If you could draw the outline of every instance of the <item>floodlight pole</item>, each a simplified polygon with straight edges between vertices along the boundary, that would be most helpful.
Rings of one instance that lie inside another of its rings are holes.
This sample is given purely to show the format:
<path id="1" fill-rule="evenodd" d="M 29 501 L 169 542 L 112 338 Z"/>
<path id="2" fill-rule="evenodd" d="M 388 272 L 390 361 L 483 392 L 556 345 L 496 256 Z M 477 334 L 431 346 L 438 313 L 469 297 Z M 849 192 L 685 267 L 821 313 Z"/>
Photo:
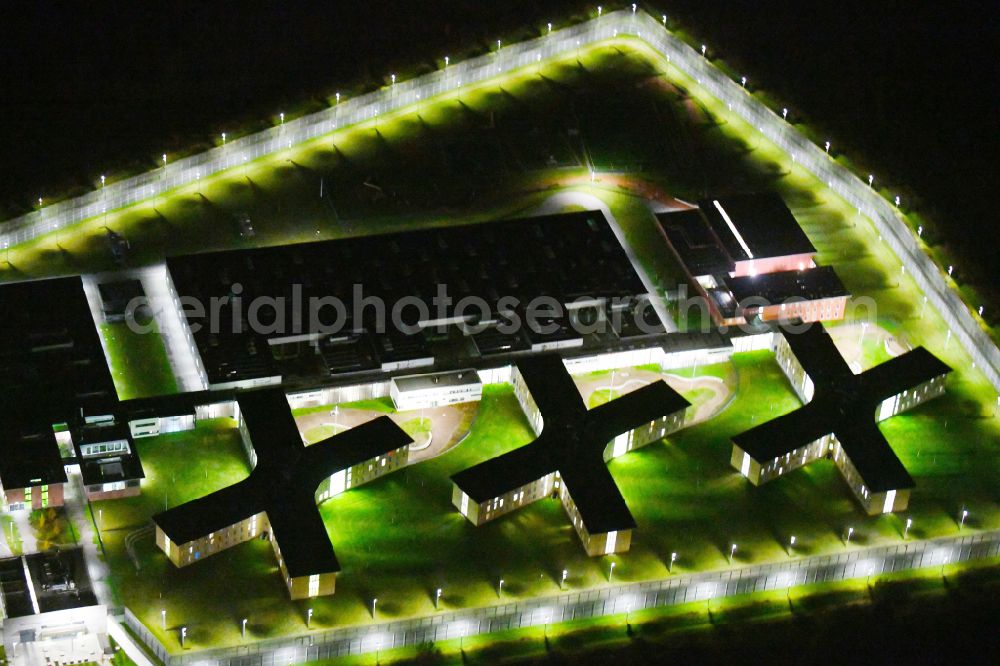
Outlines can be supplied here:
<path id="1" fill-rule="evenodd" d="M 912 518 L 907 518 L 906 521 L 903 533 L 903 537 L 904 541 L 907 538 L 908 532 L 913 523 Z"/>
<path id="2" fill-rule="evenodd" d="M 499 582 L 497 594 L 498 598 L 500 598 L 501 597 L 504 583 L 504 579 L 500 577 Z"/>
<path id="3" fill-rule="evenodd" d="M 247 622 L 248 622 L 247 618 L 243 618 L 245 619 L 242 619 L 241 628 L 241 638 L 245 639 L 246 635 Z"/>
<path id="4" fill-rule="evenodd" d="M 612 580 L 613 575 L 616 564 L 613 560 L 610 564 L 610 568 L 608 578 L 608 579 L 609 584 Z"/>
<path id="5" fill-rule="evenodd" d="M 442 593 L 442 589 L 441 588 L 437 588 L 435 596 L 435 600 L 434 604 L 435 610 L 439 610 L 439 604 Z"/>
<path id="6" fill-rule="evenodd" d="M 853 527 L 849 527 L 847 533 L 845 543 L 845 547 L 847 547 L 850 543 L 851 538 L 854 532 L 854 528 Z"/>
<path id="7" fill-rule="evenodd" d="M 674 563 L 677 559 L 677 554 L 676 552 L 672 552 L 668 566 L 668 572 L 672 574 L 672 567 Z"/>
<path id="8" fill-rule="evenodd" d="M 376 609 L 376 605 L 378 600 L 377 598 L 373 598 L 372 603 L 372 618 L 374 621 L 375 617 Z"/>
<path id="9" fill-rule="evenodd" d="M 560 589 L 565 589 L 565 583 L 568 576 L 568 570 L 564 569 L 562 573 L 560 584 Z"/>

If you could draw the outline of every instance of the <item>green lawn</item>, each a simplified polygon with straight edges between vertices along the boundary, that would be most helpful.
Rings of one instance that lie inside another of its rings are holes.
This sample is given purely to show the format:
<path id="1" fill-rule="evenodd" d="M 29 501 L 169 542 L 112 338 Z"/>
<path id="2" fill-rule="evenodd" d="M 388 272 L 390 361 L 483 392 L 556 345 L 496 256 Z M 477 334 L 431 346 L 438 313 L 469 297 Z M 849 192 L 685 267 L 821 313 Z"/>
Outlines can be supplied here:
<path id="1" fill-rule="evenodd" d="M 3 531 L 2 538 L 11 550 L 11 555 L 18 556 L 23 552 L 23 543 L 18 526 L 14 522 L 13 518 L 6 514 L 0 515 L 0 527 Z"/>
<path id="2" fill-rule="evenodd" d="M 844 654 L 843 636 L 868 632 L 872 640 L 850 645 L 850 654 L 877 655 L 898 639 L 907 647 L 923 639 L 905 634 L 917 627 L 926 627 L 929 641 L 940 635 L 941 627 L 959 609 L 988 614 L 996 611 L 992 597 L 1000 584 L 1000 566 L 985 564 L 956 572 L 952 567 L 878 576 L 872 579 L 799 586 L 786 591 L 764 592 L 665 607 L 612 616 L 513 630 L 378 652 L 378 663 L 448 664 L 485 663 L 648 663 L 656 661 L 690 660 L 722 663 L 739 649 L 768 654 L 774 663 L 789 663 L 826 653 Z M 310 662 L 314 666 L 370 664 L 373 654 Z M 958 649 L 972 657 L 978 654 L 976 624 L 963 629 L 968 635 Z M 934 647 L 935 654 L 956 654 L 956 645 Z M 789 634 L 806 631 L 810 639 L 788 643 Z"/>
<path id="3" fill-rule="evenodd" d="M 121 323 L 104 323 L 100 327 L 110 361 L 110 368 L 119 397 L 123 400 L 134 398 L 176 393 L 178 389 L 166 352 L 163 341 L 154 323 L 152 332 L 138 333 L 133 331 L 122 321 Z"/>
<path id="4" fill-rule="evenodd" d="M 188 626 L 190 647 L 238 643 L 240 619 L 250 617 L 250 635 L 258 639 L 302 631 L 307 606 L 314 609 L 314 628 L 370 622 L 371 599 L 378 597 L 377 618 L 384 621 L 433 613 L 434 589 L 443 588 L 442 608 L 460 608 L 497 603 L 497 580 L 504 577 L 504 598 L 525 598 L 558 592 L 560 570 L 568 569 L 570 590 L 606 584 L 609 564 L 616 561 L 616 581 L 638 581 L 666 576 L 670 552 L 679 552 L 675 573 L 728 567 L 729 544 L 738 543 L 737 564 L 786 560 L 788 536 L 798 537 L 793 557 L 843 551 L 842 535 L 848 526 L 856 528 L 851 548 L 899 542 L 902 516 L 864 517 L 831 462 L 821 461 L 760 488 L 753 488 L 728 465 L 731 435 L 795 408 L 799 404 L 769 352 L 737 354 L 731 363 L 710 367 L 713 374 L 730 377 L 738 391 L 721 415 L 608 463 L 639 525 L 630 553 L 612 558 L 587 558 L 558 500 L 546 499 L 480 528 L 470 525 L 451 505 L 451 474 L 531 440 L 531 433 L 509 386 L 487 386 L 469 437 L 446 454 L 352 490 L 323 504 L 320 509 L 343 568 L 335 595 L 306 602 L 288 601 L 269 545 L 263 542 L 244 544 L 185 569 L 174 569 L 147 539 L 139 550 L 144 569 L 138 574 L 122 550 L 124 537 L 162 507 L 166 490 L 170 506 L 240 479 L 247 471 L 234 431 L 222 422 L 195 432 L 142 440 L 141 449 L 148 476 L 140 499 L 99 503 L 106 526 L 105 539 L 126 602 L 159 634 L 159 609 L 164 605 L 176 624 Z M 913 538 L 955 534 L 954 508 L 962 501 L 976 507 L 969 528 L 1000 528 L 1000 513 L 989 502 L 996 492 L 997 450 L 968 460 L 973 443 L 964 443 L 973 424 L 942 426 L 939 441 L 919 449 L 918 462 L 911 467 L 918 484 L 911 509 Z M 921 411 L 886 422 L 887 434 L 899 451 L 913 420 L 928 418 Z M 961 418 L 962 398 L 950 395 L 940 401 L 947 410 L 957 410 L 949 420 Z M 178 647 L 175 630 L 161 636 L 168 646 Z M 953 483 L 957 472 L 966 473 L 964 485 Z"/>

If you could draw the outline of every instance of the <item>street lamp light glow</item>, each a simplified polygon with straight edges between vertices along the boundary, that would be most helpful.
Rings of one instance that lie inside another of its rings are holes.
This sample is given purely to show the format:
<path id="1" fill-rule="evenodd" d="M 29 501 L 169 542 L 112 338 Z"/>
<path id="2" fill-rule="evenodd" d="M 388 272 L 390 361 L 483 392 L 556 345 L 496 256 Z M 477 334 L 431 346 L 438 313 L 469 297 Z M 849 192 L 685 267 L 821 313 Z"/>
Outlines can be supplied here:
<path id="1" fill-rule="evenodd" d="M 894 199 L 895 206 L 898 208 L 900 206 L 901 200 L 900 196 L 896 195 Z"/>
<path id="2" fill-rule="evenodd" d="M 788 111 L 787 107 L 786 107 L 782 109 L 782 116 L 783 120 L 786 120 L 787 119 Z"/>
<path id="3" fill-rule="evenodd" d="M 181 645 L 183 648 L 187 633 L 187 628 L 185 627 L 181 627 L 180 637 L 181 639 Z"/>
<path id="4" fill-rule="evenodd" d="M 631 8 L 632 6 L 632 13 L 635 14 L 637 9 L 637 5 L 636 3 L 632 3 Z"/>
<path id="5" fill-rule="evenodd" d="M 831 143 L 830 141 L 825 141 L 824 148 L 825 146 L 825 152 L 829 154 Z"/>
<path id="6" fill-rule="evenodd" d="M 871 174 L 869 174 L 868 177 L 868 183 L 870 187 L 873 185 L 874 176 Z"/>
<path id="7" fill-rule="evenodd" d="M 502 578 L 499 579 L 498 592 L 498 598 L 502 593 L 503 587 L 505 580 Z"/>
<path id="8" fill-rule="evenodd" d="M 662 23 L 666 28 L 667 19 L 667 15 L 665 14 L 663 14 L 661 18 L 662 19 Z"/>
<path id="9" fill-rule="evenodd" d="M 391 85 L 394 85 L 396 81 L 396 76 L 395 74 L 391 74 L 390 76 L 391 80 Z"/>
<path id="10" fill-rule="evenodd" d="M 968 510 L 964 509 L 963 509 L 961 513 L 960 526 L 959 524 L 960 529 L 963 527 L 966 520 L 969 514 Z"/>
<path id="11" fill-rule="evenodd" d="M 948 275 L 951 276 L 952 276 L 953 272 L 953 265 L 949 265 L 948 268 Z"/>
<path id="12" fill-rule="evenodd" d="M 568 570 L 564 569 L 562 572 L 562 575 L 560 584 L 561 588 L 564 587 L 566 580 L 568 576 Z"/>
<path id="13" fill-rule="evenodd" d="M 905 525 L 903 534 L 903 538 L 906 539 L 909 530 L 913 523 L 912 518 L 907 518 Z"/>
<path id="14" fill-rule="evenodd" d="M 340 92 L 336 92 L 335 95 L 335 99 L 337 104 L 339 104 L 341 95 Z"/>
<path id="15" fill-rule="evenodd" d="M 227 136 L 226 132 L 222 132 L 221 135 L 223 145 L 225 145 Z"/>
<path id="16" fill-rule="evenodd" d="M 375 619 L 376 605 L 378 600 L 377 598 L 373 598 L 372 603 L 372 615 L 373 619 Z"/>
<path id="17" fill-rule="evenodd" d="M 849 527 L 847 533 L 846 541 L 845 545 L 849 544 L 852 536 L 854 532 L 854 528 L 853 527 Z"/>
<path id="18" fill-rule="evenodd" d="M 734 557 L 737 550 L 737 544 L 733 543 L 732 545 L 731 543 L 730 554 L 730 563 L 732 563 Z"/>
<path id="19" fill-rule="evenodd" d="M 449 56 L 445 56 L 444 58 L 444 62 L 445 68 L 447 68 L 450 62 L 450 58 Z"/>
<path id="20" fill-rule="evenodd" d="M 602 15 L 603 10 L 602 6 L 599 5 L 597 8 L 598 13 L 598 17 L 601 17 Z"/>
<path id="21" fill-rule="evenodd" d="M 162 608 L 161 613 L 161 625 L 163 630 L 166 630 L 166 610 Z"/>
<path id="22" fill-rule="evenodd" d="M 245 639 L 246 633 L 246 629 L 248 620 L 246 618 L 242 619 L 241 628 L 241 637 Z"/>
<path id="23" fill-rule="evenodd" d="M 553 23 L 549 22 L 547 24 L 547 32 L 550 33 L 552 32 L 552 24 Z"/>
<path id="24" fill-rule="evenodd" d="M 308 629 L 311 625 L 311 619 L 313 615 L 313 610 L 314 609 L 310 608 L 307 611 L 307 627 Z"/>
<path id="25" fill-rule="evenodd" d="M 611 581 L 614 571 L 616 564 L 613 560 L 610 564 L 610 568 L 608 580 Z"/>
<path id="26" fill-rule="evenodd" d="M 741 79 L 741 86 L 745 88 L 747 80 L 747 78 L 746 76 L 742 76 Z"/>
<path id="27" fill-rule="evenodd" d="M 105 175 L 102 174 L 100 177 L 102 189 L 105 185 Z"/>
<path id="28" fill-rule="evenodd" d="M 437 588 L 435 598 L 435 609 L 438 609 L 439 606 L 439 602 L 442 594 L 442 590 L 441 588 Z"/>
<path id="29" fill-rule="evenodd" d="M 701 47 L 701 52 L 702 56 L 705 56 L 707 48 L 708 47 L 704 44 L 702 44 Z"/>

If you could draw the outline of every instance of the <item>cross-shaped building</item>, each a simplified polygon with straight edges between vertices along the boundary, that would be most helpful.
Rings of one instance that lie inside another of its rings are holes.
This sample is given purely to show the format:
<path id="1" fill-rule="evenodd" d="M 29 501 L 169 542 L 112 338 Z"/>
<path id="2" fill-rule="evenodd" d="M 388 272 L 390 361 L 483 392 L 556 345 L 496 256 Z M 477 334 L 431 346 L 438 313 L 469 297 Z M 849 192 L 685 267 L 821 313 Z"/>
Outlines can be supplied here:
<path id="1" fill-rule="evenodd" d="M 340 567 L 317 507 L 323 501 L 407 464 L 410 437 L 385 415 L 310 446 L 304 445 L 282 389 L 274 388 L 237 394 L 239 430 L 253 471 L 243 481 L 154 516 L 157 544 L 178 568 L 254 538 L 269 538 L 292 599 L 332 594 Z"/>
<path id="2" fill-rule="evenodd" d="M 830 457 L 865 510 L 872 515 L 906 509 L 914 482 L 879 429 L 879 422 L 943 393 L 950 368 L 921 346 L 861 374 L 853 373 L 822 326 L 811 325 L 804 332 L 779 335 L 775 350 L 776 358 L 804 405 L 800 408 L 734 437 L 731 464 L 754 485 L 763 484 L 817 459 Z"/>
<path id="3" fill-rule="evenodd" d="M 659 439 L 682 427 L 689 402 L 660 380 L 589 410 L 558 354 L 545 354 L 518 361 L 513 371 L 514 390 L 537 436 L 533 442 L 453 475 L 453 504 L 476 526 L 557 492 L 589 555 L 597 555 L 628 551 L 635 522 L 605 462 L 609 459 Z"/>

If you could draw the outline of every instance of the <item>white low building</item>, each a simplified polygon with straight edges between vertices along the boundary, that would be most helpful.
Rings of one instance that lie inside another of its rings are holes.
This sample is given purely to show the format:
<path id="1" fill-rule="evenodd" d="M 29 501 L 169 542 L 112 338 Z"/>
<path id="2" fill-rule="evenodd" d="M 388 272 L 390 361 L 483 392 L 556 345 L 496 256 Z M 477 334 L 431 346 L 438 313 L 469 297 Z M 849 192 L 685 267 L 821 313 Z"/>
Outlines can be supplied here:
<path id="1" fill-rule="evenodd" d="M 455 371 L 394 377 L 390 382 L 390 395 L 397 410 L 401 411 L 435 407 L 454 404 L 479 401 L 482 395 L 482 382 L 477 371 L 470 369 Z"/>

